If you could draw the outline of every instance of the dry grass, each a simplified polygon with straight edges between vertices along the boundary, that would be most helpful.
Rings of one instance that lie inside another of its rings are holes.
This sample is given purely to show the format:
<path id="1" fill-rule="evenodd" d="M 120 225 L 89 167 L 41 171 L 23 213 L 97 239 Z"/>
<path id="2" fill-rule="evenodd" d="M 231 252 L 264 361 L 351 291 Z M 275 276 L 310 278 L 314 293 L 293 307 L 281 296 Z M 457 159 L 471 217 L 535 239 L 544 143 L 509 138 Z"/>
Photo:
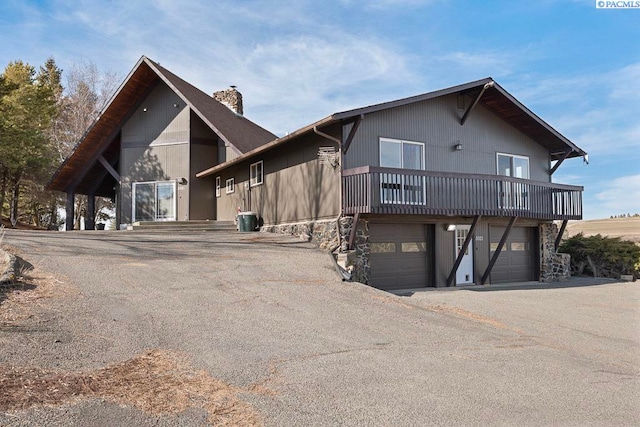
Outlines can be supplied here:
<path id="1" fill-rule="evenodd" d="M 616 237 L 635 242 L 640 244 L 640 217 L 632 218 L 620 218 L 593 220 L 579 221 L 569 223 L 566 236 L 572 236 L 581 232 L 586 236 L 590 236 L 598 234 L 603 236 Z"/>
<path id="2" fill-rule="evenodd" d="M 88 373 L 49 371 L 33 368 L 0 366 L 0 410 L 7 411 L 21 410 L 42 405 L 58 405 L 76 402 L 83 399 L 98 398 L 124 405 L 131 405 L 145 412 L 155 414 L 175 414 L 192 407 L 207 410 L 209 422 L 214 425 L 254 426 L 261 425 L 261 419 L 255 410 L 237 397 L 238 390 L 210 376 L 206 372 L 193 370 L 178 353 L 159 350 L 152 350 L 129 360 Z"/>
<path id="3" fill-rule="evenodd" d="M 34 316 L 34 315 L 44 304 L 46 300 L 62 293 L 68 294 L 73 291 L 69 286 L 50 275 L 45 274 L 35 270 L 31 270 L 28 275 L 24 270 L 14 283 L 0 286 L 0 326 L 12 324 Z"/>

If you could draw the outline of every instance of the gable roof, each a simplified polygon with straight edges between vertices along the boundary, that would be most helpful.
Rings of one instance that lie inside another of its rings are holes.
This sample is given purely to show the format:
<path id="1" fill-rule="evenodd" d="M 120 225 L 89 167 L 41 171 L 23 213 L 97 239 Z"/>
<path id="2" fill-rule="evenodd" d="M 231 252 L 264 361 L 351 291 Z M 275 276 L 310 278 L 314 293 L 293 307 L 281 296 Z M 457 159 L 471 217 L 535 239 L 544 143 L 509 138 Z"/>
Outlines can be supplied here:
<path id="1" fill-rule="evenodd" d="M 224 142 L 236 150 L 240 155 L 274 139 L 275 135 L 242 116 L 235 113 L 219 102 L 150 59 L 142 56 L 98 117 L 85 133 L 70 156 L 65 160 L 52 177 L 47 185 L 49 190 L 68 191 L 74 189 L 77 193 L 84 194 L 93 191 L 98 195 L 107 195 L 109 189 L 93 188 L 96 180 L 101 180 L 106 170 L 96 161 L 102 155 L 110 161 L 108 154 L 114 157 L 119 153 L 120 143 L 116 138 L 121 128 L 136 108 L 156 85 L 161 81 L 168 85 L 218 136 Z"/>
<path id="2" fill-rule="evenodd" d="M 588 154 L 536 115 L 489 77 L 487 78 L 423 94 L 336 113 L 304 127 L 288 135 L 265 144 L 229 161 L 197 173 L 196 177 L 204 177 L 215 173 L 227 167 L 241 162 L 249 158 L 311 132 L 321 127 L 325 128 L 333 124 L 340 123 L 345 124 L 353 122 L 359 117 L 376 112 L 453 94 L 460 94 L 475 97 L 481 94 L 478 102 L 494 114 L 549 150 L 551 160 L 559 160 L 565 158 L 584 156 Z"/>

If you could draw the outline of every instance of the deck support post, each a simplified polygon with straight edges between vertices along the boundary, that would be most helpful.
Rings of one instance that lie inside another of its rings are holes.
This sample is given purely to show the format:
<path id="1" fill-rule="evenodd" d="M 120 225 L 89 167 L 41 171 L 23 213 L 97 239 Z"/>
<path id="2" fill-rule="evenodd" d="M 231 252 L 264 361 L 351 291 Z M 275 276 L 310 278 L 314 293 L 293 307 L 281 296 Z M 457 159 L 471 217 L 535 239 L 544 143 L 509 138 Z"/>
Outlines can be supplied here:
<path id="1" fill-rule="evenodd" d="M 568 224 L 568 220 L 564 220 L 556 237 L 554 246 L 555 248 L 556 253 L 557 251 L 560 243 L 562 239 L 562 237 L 565 231 Z"/>
<path id="2" fill-rule="evenodd" d="M 453 285 L 457 271 L 468 248 L 475 235 L 475 230 L 478 222 L 482 215 L 477 215 L 479 216 L 475 216 L 472 224 L 463 244 L 463 245 L 457 256 L 453 267 L 448 277 L 446 286 L 449 287 Z"/>
<path id="3" fill-rule="evenodd" d="M 518 217 L 514 216 L 515 217 L 511 217 L 506 229 L 494 253 L 486 270 L 481 279 L 481 285 L 484 285 L 488 279 L 489 276 L 509 236 L 512 228 Z"/>
<path id="4" fill-rule="evenodd" d="M 350 231 L 348 245 L 348 249 L 352 251 L 354 247 L 356 234 L 357 230 L 357 226 L 359 219 L 360 214 L 356 213 L 353 218 L 352 226 Z"/>

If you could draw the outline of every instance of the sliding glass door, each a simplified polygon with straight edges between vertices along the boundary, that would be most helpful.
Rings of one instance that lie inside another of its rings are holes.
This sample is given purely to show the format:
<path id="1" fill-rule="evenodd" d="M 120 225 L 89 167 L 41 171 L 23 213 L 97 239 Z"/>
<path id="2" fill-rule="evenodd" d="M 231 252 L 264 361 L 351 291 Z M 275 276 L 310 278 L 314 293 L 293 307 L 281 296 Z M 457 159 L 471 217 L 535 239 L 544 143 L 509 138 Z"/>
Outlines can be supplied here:
<path id="1" fill-rule="evenodd" d="M 162 181 L 160 182 L 139 182 L 133 183 L 132 197 L 133 205 L 133 222 L 144 221 L 176 221 L 176 185 L 175 181 Z"/>

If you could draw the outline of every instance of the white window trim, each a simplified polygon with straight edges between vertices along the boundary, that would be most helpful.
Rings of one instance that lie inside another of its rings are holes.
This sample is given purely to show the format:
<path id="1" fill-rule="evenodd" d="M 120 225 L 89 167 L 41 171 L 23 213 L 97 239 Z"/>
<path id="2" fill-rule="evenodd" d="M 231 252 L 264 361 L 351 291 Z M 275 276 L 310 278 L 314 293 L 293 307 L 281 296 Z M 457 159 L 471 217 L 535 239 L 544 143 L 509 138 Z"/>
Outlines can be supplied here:
<path id="1" fill-rule="evenodd" d="M 531 175 L 530 170 L 530 160 L 529 156 L 519 155 L 507 153 L 497 152 L 496 155 L 496 174 L 500 175 L 499 166 L 499 156 L 503 156 L 512 158 L 512 159 L 516 158 L 523 159 L 527 160 L 527 175 L 530 177 L 526 179 L 530 179 Z M 513 176 L 513 169 L 512 171 L 512 175 L 509 176 L 515 178 L 518 178 Z M 513 161 L 512 164 L 513 166 Z M 524 179 L 526 178 L 521 178 Z"/>
<path id="2" fill-rule="evenodd" d="M 221 177 L 219 176 L 217 176 L 215 180 L 216 188 L 216 197 L 221 197 Z"/>
<path id="3" fill-rule="evenodd" d="M 263 184 L 264 180 L 264 165 L 263 160 L 250 164 L 250 186 L 253 187 L 258 186 Z M 253 172 L 254 166 L 258 166 L 256 165 L 260 165 L 260 181 L 255 181 L 254 183 L 254 179 Z"/>
<path id="4" fill-rule="evenodd" d="M 422 142 L 414 141 L 410 141 L 398 139 L 384 137 L 380 137 L 378 146 L 379 154 L 379 161 L 378 165 L 382 165 L 382 156 L 381 143 L 384 142 L 397 143 L 402 145 L 404 144 L 419 145 L 423 147 L 422 152 L 422 168 L 418 170 L 426 170 L 426 143 Z M 404 169 L 404 165 L 402 165 L 401 169 Z M 402 156 L 401 159 L 402 162 Z"/>
<path id="5" fill-rule="evenodd" d="M 417 201 L 407 201 L 407 191 L 412 191 L 407 189 L 407 178 L 403 176 L 397 179 L 392 176 L 391 178 L 381 178 L 380 189 L 380 196 L 383 204 L 398 204 L 421 205 L 426 204 L 426 178 L 424 177 L 418 179 L 413 182 L 414 186 L 417 182 L 421 188 L 421 194 Z M 410 141 L 384 137 L 380 137 L 378 145 L 379 155 L 379 165 L 382 165 L 382 153 L 381 146 L 383 142 L 400 144 L 402 151 L 402 146 L 406 144 L 411 145 L 418 145 L 422 147 L 421 169 L 417 169 L 422 171 L 426 170 L 426 143 L 417 141 Z M 386 195 L 385 185 L 398 185 L 400 189 L 398 194 L 400 197 L 396 199 L 395 197 L 390 201 Z M 403 157 L 401 152 L 401 165 L 400 169 L 404 169 Z M 416 170 L 416 169 L 406 169 L 407 171 Z"/>
<path id="6" fill-rule="evenodd" d="M 177 201 L 178 197 L 177 192 L 177 183 L 174 179 L 173 181 L 141 181 L 132 183 L 131 202 L 132 216 L 131 214 L 132 223 L 137 221 L 135 214 L 135 206 L 136 189 L 137 185 L 144 184 L 155 184 L 154 190 L 157 191 L 157 184 L 172 184 L 174 197 L 173 198 L 173 208 L 174 216 L 172 217 L 160 219 L 154 219 L 154 221 L 176 221 L 178 212 L 177 211 Z M 157 209 L 154 205 L 154 216 Z M 157 204 L 157 199 L 154 195 L 154 199 Z"/>
<path id="7" fill-rule="evenodd" d="M 230 178 L 226 180 L 226 194 L 230 194 L 235 192 L 235 182 L 234 178 Z"/>

